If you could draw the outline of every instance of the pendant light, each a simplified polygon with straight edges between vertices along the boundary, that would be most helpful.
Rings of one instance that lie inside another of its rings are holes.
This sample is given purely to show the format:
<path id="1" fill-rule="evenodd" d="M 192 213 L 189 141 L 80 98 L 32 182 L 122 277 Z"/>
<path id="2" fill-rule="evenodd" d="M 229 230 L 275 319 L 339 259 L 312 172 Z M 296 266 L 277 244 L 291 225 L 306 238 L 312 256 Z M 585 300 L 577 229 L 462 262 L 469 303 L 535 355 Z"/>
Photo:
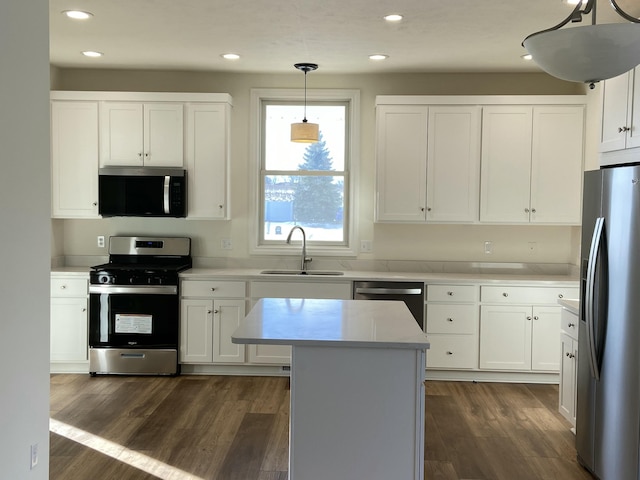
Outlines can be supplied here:
<path id="1" fill-rule="evenodd" d="M 298 63 L 293 66 L 301 71 L 303 71 L 305 75 L 304 94 L 304 117 L 301 123 L 293 123 L 291 126 L 291 141 L 301 143 L 314 143 L 318 141 L 319 137 L 319 125 L 314 123 L 309 123 L 306 117 L 306 108 L 307 98 L 306 76 L 308 72 L 316 70 L 319 66 L 317 64 L 309 63 Z"/>
<path id="2" fill-rule="evenodd" d="M 622 10 L 615 0 L 608 1 L 617 14 L 631 23 L 596 24 L 597 0 L 589 0 L 585 2 L 579 2 L 569 16 L 556 26 L 532 34 L 525 38 L 522 44 L 532 56 L 533 60 L 545 71 L 551 75 L 564 80 L 587 83 L 593 89 L 596 82 L 620 75 L 630 70 L 640 63 L 640 19 L 635 18 Z M 578 23 L 582 21 L 582 15 L 591 14 L 592 25 L 560 29 L 569 22 Z"/>

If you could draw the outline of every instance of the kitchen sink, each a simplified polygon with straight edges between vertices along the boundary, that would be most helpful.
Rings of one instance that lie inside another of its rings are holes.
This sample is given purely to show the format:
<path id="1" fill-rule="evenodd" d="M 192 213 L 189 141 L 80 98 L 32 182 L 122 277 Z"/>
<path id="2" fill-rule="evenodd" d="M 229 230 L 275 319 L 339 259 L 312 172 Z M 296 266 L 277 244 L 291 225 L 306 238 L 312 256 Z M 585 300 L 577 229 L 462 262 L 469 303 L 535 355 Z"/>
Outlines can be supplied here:
<path id="1" fill-rule="evenodd" d="M 337 271 L 309 270 L 308 271 L 298 270 L 264 270 L 260 272 L 260 274 L 273 275 L 308 275 L 312 276 L 316 275 L 337 276 L 343 275 L 345 272 Z"/>

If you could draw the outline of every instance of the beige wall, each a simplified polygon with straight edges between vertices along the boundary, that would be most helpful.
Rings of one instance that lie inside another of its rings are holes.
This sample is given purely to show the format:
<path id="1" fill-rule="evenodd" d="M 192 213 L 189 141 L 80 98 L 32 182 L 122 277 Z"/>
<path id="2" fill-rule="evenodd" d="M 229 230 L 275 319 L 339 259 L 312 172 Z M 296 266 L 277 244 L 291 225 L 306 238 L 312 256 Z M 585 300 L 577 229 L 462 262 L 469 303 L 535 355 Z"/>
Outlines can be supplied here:
<path id="1" fill-rule="evenodd" d="M 544 74 L 395 74 L 373 75 L 323 75 L 320 69 L 308 78 L 308 88 L 341 88 L 358 89 L 361 94 L 361 125 L 358 216 L 359 237 L 373 242 L 373 254 L 362 254 L 357 258 L 386 260 L 405 259 L 449 261 L 577 263 L 578 253 L 578 227 L 546 227 L 524 226 L 519 227 L 474 225 L 394 225 L 373 223 L 375 95 L 569 95 L 586 93 L 583 85 L 559 81 Z M 184 234 L 194 238 L 193 251 L 195 256 L 248 258 L 250 224 L 248 199 L 249 137 L 249 96 L 251 88 L 300 88 L 302 82 L 300 74 L 275 75 L 115 70 L 73 70 L 55 69 L 51 89 L 66 90 L 168 91 L 230 93 L 233 99 L 231 152 L 232 220 L 227 222 L 145 219 L 74 220 L 54 221 L 54 245 L 58 254 L 71 255 L 103 255 L 105 251 L 96 247 L 96 235 L 131 234 Z M 220 238 L 232 238 L 233 250 L 220 250 Z M 485 241 L 494 241 L 494 254 L 485 255 L 483 246 Z M 536 242 L 536 253 L 530 254 L 529 242 Z"/>

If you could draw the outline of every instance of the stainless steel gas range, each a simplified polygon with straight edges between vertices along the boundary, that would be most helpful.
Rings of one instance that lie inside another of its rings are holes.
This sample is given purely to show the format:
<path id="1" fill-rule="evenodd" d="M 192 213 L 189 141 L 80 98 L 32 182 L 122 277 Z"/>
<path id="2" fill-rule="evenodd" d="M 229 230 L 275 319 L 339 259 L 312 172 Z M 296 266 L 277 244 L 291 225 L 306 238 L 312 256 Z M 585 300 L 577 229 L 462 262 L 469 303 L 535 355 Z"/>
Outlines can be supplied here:
<path id="1" fill-rule="evenodd" d="M 192 267 L 190 237 L 136 237 L 114 236 L 109 239 L 109 263 L 91 267 L 89 291 L 89 370 L 91 375 L 110 374 L 175 375 L 179 373 L 178 353 L 179 335 L 179 272 Z"/>

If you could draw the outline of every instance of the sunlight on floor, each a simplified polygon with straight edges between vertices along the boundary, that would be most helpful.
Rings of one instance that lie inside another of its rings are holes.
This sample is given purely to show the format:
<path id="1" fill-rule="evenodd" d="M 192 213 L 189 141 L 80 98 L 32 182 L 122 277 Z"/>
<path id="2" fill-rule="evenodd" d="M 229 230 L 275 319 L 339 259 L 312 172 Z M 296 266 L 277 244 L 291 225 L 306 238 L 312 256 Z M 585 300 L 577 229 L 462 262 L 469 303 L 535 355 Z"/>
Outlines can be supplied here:
<path id="1" fill-rule="evenodd" d="M 135 451 L 129 449 L 123 446 L 98 436 L 51 418 L 50 421 L 50 431 L 94 450 L 164 480 L 205 480 L 200 477 L 194 475 Z"/>

